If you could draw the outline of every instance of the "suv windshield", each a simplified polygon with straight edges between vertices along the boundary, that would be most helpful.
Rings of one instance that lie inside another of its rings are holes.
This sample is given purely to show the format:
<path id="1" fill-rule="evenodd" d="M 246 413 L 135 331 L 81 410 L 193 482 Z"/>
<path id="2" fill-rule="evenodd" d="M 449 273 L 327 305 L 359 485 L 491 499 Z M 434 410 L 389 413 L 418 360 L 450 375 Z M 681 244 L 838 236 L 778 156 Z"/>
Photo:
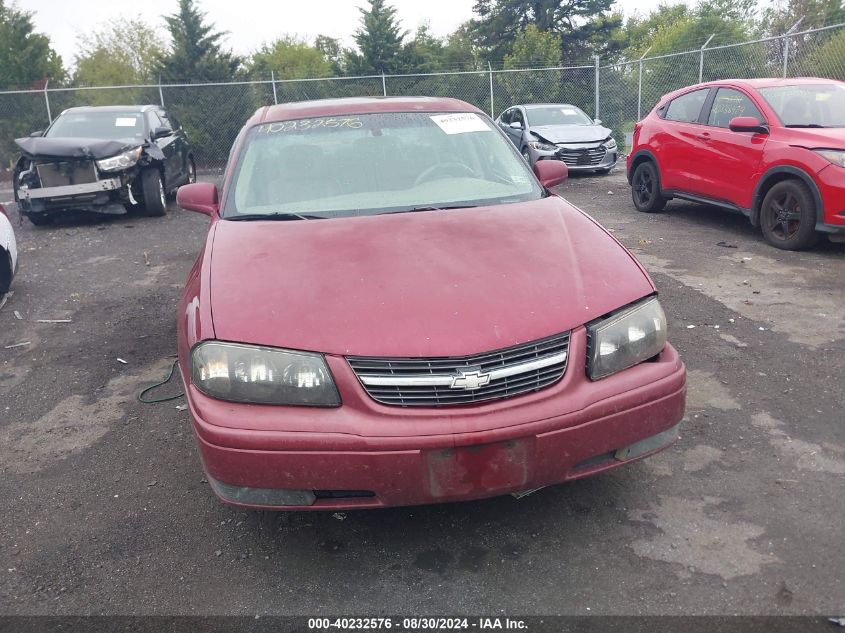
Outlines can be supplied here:
<path id="1" fill-rule="evenodd" d="M 845 85 L 832 83 L 828 84 L 809 85 L 801 84 L 757 89 L 775 112 L 783 125 L 790 127 L 845 127 Z"/>
<path id="2" fill-rule="evenodd" d="M 526 111 L 529 125 L 536 127 L 541 126 L 564 125 L 594 125 L 593 120 L 588 117 L 584 112 L 574 106 L 566 105 L 538 108 L 527 108 Z"/>
<path id="3" fill-rule="evenodd" d="M 303 119 L 256 125 L 248 131 L 224 206 L 223 217 L 251 216 L 247 219 L 295 214 L 310 217 L 330 217 L 368 215 L 391 212 L 514 203 L 543 197 L 543 192 L 521 157 L 486 118 L 473 113 L 382 113 Z"/>
<path id="4" fill-rule="evenodd" d="M 66 113 L 57 118 L 47 131 L 44 136 L 58 138 L 89 138 L 109 140 L 133 140 L 142 139 L 144 135 L 143 113 L 109 112 L 99 112 L 72 112 Z"/>

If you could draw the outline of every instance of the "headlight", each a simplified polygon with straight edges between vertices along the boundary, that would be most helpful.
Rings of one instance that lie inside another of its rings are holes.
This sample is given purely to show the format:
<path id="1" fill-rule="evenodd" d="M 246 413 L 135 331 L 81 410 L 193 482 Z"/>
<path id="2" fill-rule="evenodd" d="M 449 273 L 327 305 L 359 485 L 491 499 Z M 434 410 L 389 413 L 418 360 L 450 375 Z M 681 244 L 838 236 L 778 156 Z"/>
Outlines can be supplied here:
<path id="1" fill-rule="evenodd" d="M 614 374 L 650 358 L 661 352 L 666 344 L 666 321 L 664 311 L 655 297 L 625 309 L 610 317 L 588 325 L 588 338 L 590 343 L 588 365 L 589 378 L 596 380 Z"/>
<path id="2" fill-rule="evenodd" d="M 558 148 L 555 145 L 539 141 L 534 141 L 527 143 L 530 147 L 536 150 L 545 151 L 554 151 Z"/>
<path id="3" fill-rule="evenodd" d="M 617 144 L 615 140 L 616 139 L 610 138 L 604 142 L 604 146 L 608 149 L 610 150 L 615 149 L 617 148 Z"/>
<path id="4" fill-rule="evenodd" d="M 140 146 L 112 157 L 96 161 L 97 167 L 103 171 L 114 171 L 126 169 L 136 164 L 140 158 L 142 149 Z"/>
<path id="5" fill-rule="evenodd" d="M 845 151 L 837 150 L 813 150 L 818 154 L 830 162 L 841 167 L 845 167 Z"/>
<path id="6" fill-rule="evenodd" d="M 212 397 L 230 401 L 261 404 L 321 406 L 339 406 L 341 401 L 323 356 L 318 354 L 212 341 L 200 344 L 193 349 L 191 357 L 192 383 L 203 392 Z"/>

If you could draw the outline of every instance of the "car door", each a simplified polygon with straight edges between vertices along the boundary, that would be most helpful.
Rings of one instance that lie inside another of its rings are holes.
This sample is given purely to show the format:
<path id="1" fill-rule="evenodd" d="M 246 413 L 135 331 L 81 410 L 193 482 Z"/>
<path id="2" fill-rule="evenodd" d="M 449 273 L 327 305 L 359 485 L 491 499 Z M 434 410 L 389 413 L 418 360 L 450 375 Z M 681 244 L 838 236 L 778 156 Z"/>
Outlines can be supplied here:
<path id="1" fill-rule="evenodd" d="M 157 129 L 164 128 L 168 129 L 169 133 L 158 138 L 152 138 L 152 142 L 161 150 L 164 155 L 164 175 L 166 188 L 170 189 L 181 181 L 183 177 L 178 152 L 178 140 L 174 130 L 163 121 L 156 111 L 152 110 L 147 113 L 148 115 L 151 134 L 154 137 Z"/>
<path id="2" fill-rule="evenodd" d="M 190 145 L 186 133 L 182 127 L 172 114 L 160 108 L 157 113 L 162 122 L 174 132 L 175 140 L 175 150 L 178 158 L 176 164 L 181 175 L 178 182 L 187 182 L 188 174 L 188 165 L 190 150 Z"/>
<path id="3" fill-rule="evenodd" d="M 685 93 L 673 99 L 662 113 L 663 123 L 652 144 L 655 148 L 658 159 L 662 190 L 686 191 L 689 185 L 689 174 L 694 171 L 697 160 L 693 157 L 698 151 L 703 142 L 700 135 L 704 127 L 699 121 L 703 107 L 710 92 L 710 88 L 704 88 Z"/>
<path id="4" fill-rule="evenodd" d="M 730 120 L 738 116 L 753 117 L 765 125 L 766 119 L 747 93 L 735 87 L 718 87 L 714 96 L 705 107 L 706 127 L 698 133 L 702 143 L 695 158 L 696 165 L 689 175 L 689 192 L 732 204 L 743 209 L 750 209 L 752 197 L 768 134 L 749 132 L 734 132 L 729 129 Z"/>
<path id="5" fill-rule="evenodd" d="M 508 134 L 517 149 L 521 149 L 523 144 L 523 137 L 526 124 L 525 121 L 525 115 L 521 108 L 515 107 L 512 111 L 511 122 L 507 129 Z M 513 123 L 518 123 L 520 127 L 513 127 Z"/>

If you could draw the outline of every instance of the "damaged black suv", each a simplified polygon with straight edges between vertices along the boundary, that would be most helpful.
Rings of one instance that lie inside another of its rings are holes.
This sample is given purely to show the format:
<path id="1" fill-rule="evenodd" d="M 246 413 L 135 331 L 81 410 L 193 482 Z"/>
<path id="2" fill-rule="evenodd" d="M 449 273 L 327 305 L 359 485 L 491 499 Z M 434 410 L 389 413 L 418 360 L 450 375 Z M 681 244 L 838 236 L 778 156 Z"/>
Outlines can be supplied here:
<path id="1" fill-rule="evenodd" d="M 156 217 L 166 213 L 166 197 L 182 185 L 195 182 L 196 168 L 192 150 L 185 133 L 171 115 L 158 105 L 130 106 L 76 107 L 65 110 L 46 130 L 15 141 L 22 153 L 14 172 L 14 192 L 19 211 L 37 225 L 49 224 L 57 214 L 75 211 L 114 214 L 137 212 Z"/>

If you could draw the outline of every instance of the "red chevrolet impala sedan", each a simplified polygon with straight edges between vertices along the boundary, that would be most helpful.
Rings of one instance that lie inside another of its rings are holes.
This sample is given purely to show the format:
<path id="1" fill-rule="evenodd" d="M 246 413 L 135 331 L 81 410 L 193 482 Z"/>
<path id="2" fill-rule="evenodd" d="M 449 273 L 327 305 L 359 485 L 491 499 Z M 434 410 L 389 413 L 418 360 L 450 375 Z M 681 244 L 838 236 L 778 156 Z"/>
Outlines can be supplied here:
<path id="1" fill-rule="evenodd" d="M 426 98 L 358 98 L 286 104 L 262 108 L 248 121 L 235 142 L 221 191 L 207 182 L 181 187 L 178 205 L 211 216 L 207 239 L 187 281 L 178 314 L 179 363 L 204 467 L 213 491 L 225 502 L 248 507 L 305 510 L 368 508 L 462 500 L 527 491 L 597 473 L 657 452 L 676 441 L 685 403 L 685 368 L 666 338 L 666 321 L 652 281 L 636 259 L 594 220 L 548 190 L 566 178 L 565 164 L 541 160 L 532 171 L 487 115 L 459 100 Z"/>

